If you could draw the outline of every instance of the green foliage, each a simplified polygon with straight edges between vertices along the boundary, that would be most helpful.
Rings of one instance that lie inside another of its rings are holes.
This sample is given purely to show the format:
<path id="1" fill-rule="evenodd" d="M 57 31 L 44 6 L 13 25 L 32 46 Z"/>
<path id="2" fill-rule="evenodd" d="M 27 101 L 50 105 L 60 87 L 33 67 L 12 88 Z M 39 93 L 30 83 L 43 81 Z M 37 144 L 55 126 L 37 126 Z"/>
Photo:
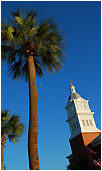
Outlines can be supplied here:
<path id="1" fill-rule="evenodd" d="M 8 33 L 8 38 L 11 42 L 12 40 L 13 42 L 14 38 L 12 33 L 14 32 L 14 30 L 12 26 L 9 26 L 8 28 L 7 35 Z"/>
<path id="2" fill-rule="evenodd" d="M 12 76 L 13 80 L 20 77 L 24 77 L 26 81 L 28 78 L 27 57 L 31 54 L 34 58 L 34 63 L 36 71 L 36 73 L 40 76 L 44 75 L 45 68 L 46 69 L 48 69 L 53 74 L 55 70 L 59 70 L 63 66 L 64 58 L 63 50 L 64 42 L 64 36 L 62 32 L 58 27 L 56 23 L 54 22 L 52 18 L 49 18 L 42 21 L 41 20 L 37 20 L 37 11 L 33 10 L 24 14 L 20 10 L 16 10 L 16 12 L 11 12 L 12 18 L 8 20 L 8 23 L 2 22 L 1 27 L 1 48 L 2 52 L 1 54 L 2 58 L 2 62 L 6 60 L 9 66 L 9 72 Z"/>
<path id="3" fill-rule="evenodd" d="M 23 132 L 24 128 L 24 124 L 20 122 L 20 116 L 19 116 L 15 114 L 14 113 L 11 117 L 8 110 L 4 111 L 2 109 L 1 114 L 1 136 L 6 135 L 8 136 L 9 141 L 13 141 L 15 143 L 19 141 L 19 139 L 21 136 Z"/>
<path id="4" fill-rule="evenodd" d="M 4 164 L 4 170 L 7 170 L 7 168 Z"/>
<path id="5" fill-rule="evenodd" d="M 20 17 L 16 16 L 15 15 L 15 19 L 19 25 L 23 25 L 23 21 Z"/>

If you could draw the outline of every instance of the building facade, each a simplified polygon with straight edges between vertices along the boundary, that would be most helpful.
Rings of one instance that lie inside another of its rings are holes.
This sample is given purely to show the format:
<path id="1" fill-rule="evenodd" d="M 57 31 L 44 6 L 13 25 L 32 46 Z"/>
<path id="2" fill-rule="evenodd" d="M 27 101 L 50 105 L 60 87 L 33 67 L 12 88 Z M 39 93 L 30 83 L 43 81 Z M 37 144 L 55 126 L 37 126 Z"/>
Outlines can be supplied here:
<path id="1" fill-rule="evenodd" d="M 67 104 L 65 108 L 67 112 L 67 118 L 66 123 L 67 121 L 70 129 L 71 135 L 71 136 L 69 140 L 72 152 L 72 154 L 66 157 L 69 159 L 70 165 L 72 165 L 72 167 L 75 167 L 76 165 L 76 170 L 78 170 L 77 168 L 79 165 L 79 169 L 88 170 L 93 170 L 100 169 L 101 165 L 100 161 L 101 157 L 100 158 L 101 150 L 101 132 L 96 126 L 95 121 L 93 116 L 94 112 L 92 112 L 89 106 L 88 102 L 89 101 L 84 99 L 77 93 L 76 93 L 75 89 L 70 80 L 70 87 L 69 87 L 71 94 L 69 97 Z"/>

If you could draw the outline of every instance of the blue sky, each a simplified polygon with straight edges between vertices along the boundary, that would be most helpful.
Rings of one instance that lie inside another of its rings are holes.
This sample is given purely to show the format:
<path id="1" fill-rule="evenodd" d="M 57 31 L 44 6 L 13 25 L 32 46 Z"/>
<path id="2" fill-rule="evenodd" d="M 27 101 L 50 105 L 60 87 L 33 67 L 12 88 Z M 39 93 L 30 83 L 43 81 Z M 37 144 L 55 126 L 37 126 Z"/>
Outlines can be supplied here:
<path id="1" fill-rule="evenodd" d="M 89 105 L 92 111 L 95 112 L 94 117 L 98 128 L 101 129 L 101 10 L 101 2 L 99 1 L 58 1 L 14 1 L 1 1 L 1 16 L 3 21 L 10 17 L 10 11 L 14 11 L 18 8 L 23 10 L 23 11 L 35 9 L 37 10 L 41 19 L 49 17 L 53 17 L 58 24 L 61 29 L 66 33 L 66 46 L 64 52 L 66 56 L 66 61 L 64 67 L 58 72 L 53 75 L 47 72 L 43 78 L 36 77 L 37 81 L 38 102 L 39 116 L 39 132 L 38 139 L 39 147 L 40 169 L 43 170 L 65 170 L 68 163 L 66 156 L 71 155 L 71 150 L 70 145 L 68 140 L 70 137 L 70 133 L 68 124 L 66 122 L 67 117 L 67 113 L 64 107 L 66 106 L 68 98 L 70 94 L 69 87 L 69 79 L 71 79 L 72 83 L 76 88 L 76 92 L 81 95 L 84 99 L 89 100 Z M 12 81 L 7 72 L 8 68 L 7 64 L 1 64 L 1 108 L 8 109 L 11 111 L 11 114 L 17 113 L 17 114 L 21 115 L 21 119 L 25 124 L 26 127 L 23 135 L 18 144 L 16 145 L 7 141 L 5 151 L 5 164 L 8 170 L 29 170 L 28 163 L 27 141 L 28 131 L 28 119 L 29 109 L 28 84 L 23 80 Z"/>

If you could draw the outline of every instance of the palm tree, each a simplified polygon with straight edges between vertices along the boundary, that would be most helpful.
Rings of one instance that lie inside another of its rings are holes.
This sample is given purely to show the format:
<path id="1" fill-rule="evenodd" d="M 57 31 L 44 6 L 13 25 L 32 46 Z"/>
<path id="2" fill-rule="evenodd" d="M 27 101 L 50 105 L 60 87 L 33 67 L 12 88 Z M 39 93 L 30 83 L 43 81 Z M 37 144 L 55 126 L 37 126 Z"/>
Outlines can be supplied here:
<path id="1" fill-rule="evenodd" d="M 35 73 L 35 71 L 38 76 L 43 76 L 44 74 L 44 70 L 47 69 L 53 74 L 55 70 L 58 70 L 62 68 L 64 56 L 63 53 L 63 43 L 64 41 L 62 32 L 59 29 L 56 23 L 50 18 L 46 19 L 42 21 L 37 20 L 37 13 L 33 10 L 24 14 L 20 11 L 16 9 L 16 12 L 11 12 L 12 16 L 12 20 L 11 18 L 7 23 L 3 22 L 1 27 L 2 51 L 2 60 L 4 61 L 6 60 L 9 65 L 9 71 L 12 76 L 13 79 L 20 78 L 24 77 L 27 82 L 28 79 L 29 83 L 29 123 L 28 142 L 28 146 L 29 164 L 30 170 L 38 170 L 40 169 L 39 165 L 38 148 L 38 110 L 37 93 Z"/>
<path id="2" fill-rule="evenodd" d="M 8 110 L 4 111 L 2 109 L 1 114 L 1 170 L 5 170 L 4 161 L 4 149 L 6 141 L 7 140 L 6 137 L 10 140 L 8 141 L 13 141 L 14 143 L 18 142 L 20 137 L 21 137 L 24 127 L 23 123 L 20 122 L 20 116 L 19 116 L 15 114 L 14 113 L 11 117 Z"/>

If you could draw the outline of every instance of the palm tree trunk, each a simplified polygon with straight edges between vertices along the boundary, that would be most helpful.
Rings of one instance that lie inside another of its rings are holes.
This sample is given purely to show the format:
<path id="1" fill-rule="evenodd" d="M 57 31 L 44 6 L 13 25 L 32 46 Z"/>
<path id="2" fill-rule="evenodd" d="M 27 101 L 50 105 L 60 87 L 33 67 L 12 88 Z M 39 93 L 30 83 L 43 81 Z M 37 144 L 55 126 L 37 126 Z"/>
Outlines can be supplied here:
<path id="1" fill-rule="evenodd" d="M 39 164 L 38 149 L 38 110 L 37 93 L 36 82 L 35 73 L 34 60 L 33 56 L 29 55 L 28 60 L 27 58 L 28 67 L 29 83 L 29 124 L 28 141 L 28 148 L 29 162 L 29 166 L 30 170 L 40 170 Z"/>
<path id="2" fill-rule="evenodd" d="M 4 170 L 4 146 L 5 145 L 1 144 L 1 170 Z"/>

